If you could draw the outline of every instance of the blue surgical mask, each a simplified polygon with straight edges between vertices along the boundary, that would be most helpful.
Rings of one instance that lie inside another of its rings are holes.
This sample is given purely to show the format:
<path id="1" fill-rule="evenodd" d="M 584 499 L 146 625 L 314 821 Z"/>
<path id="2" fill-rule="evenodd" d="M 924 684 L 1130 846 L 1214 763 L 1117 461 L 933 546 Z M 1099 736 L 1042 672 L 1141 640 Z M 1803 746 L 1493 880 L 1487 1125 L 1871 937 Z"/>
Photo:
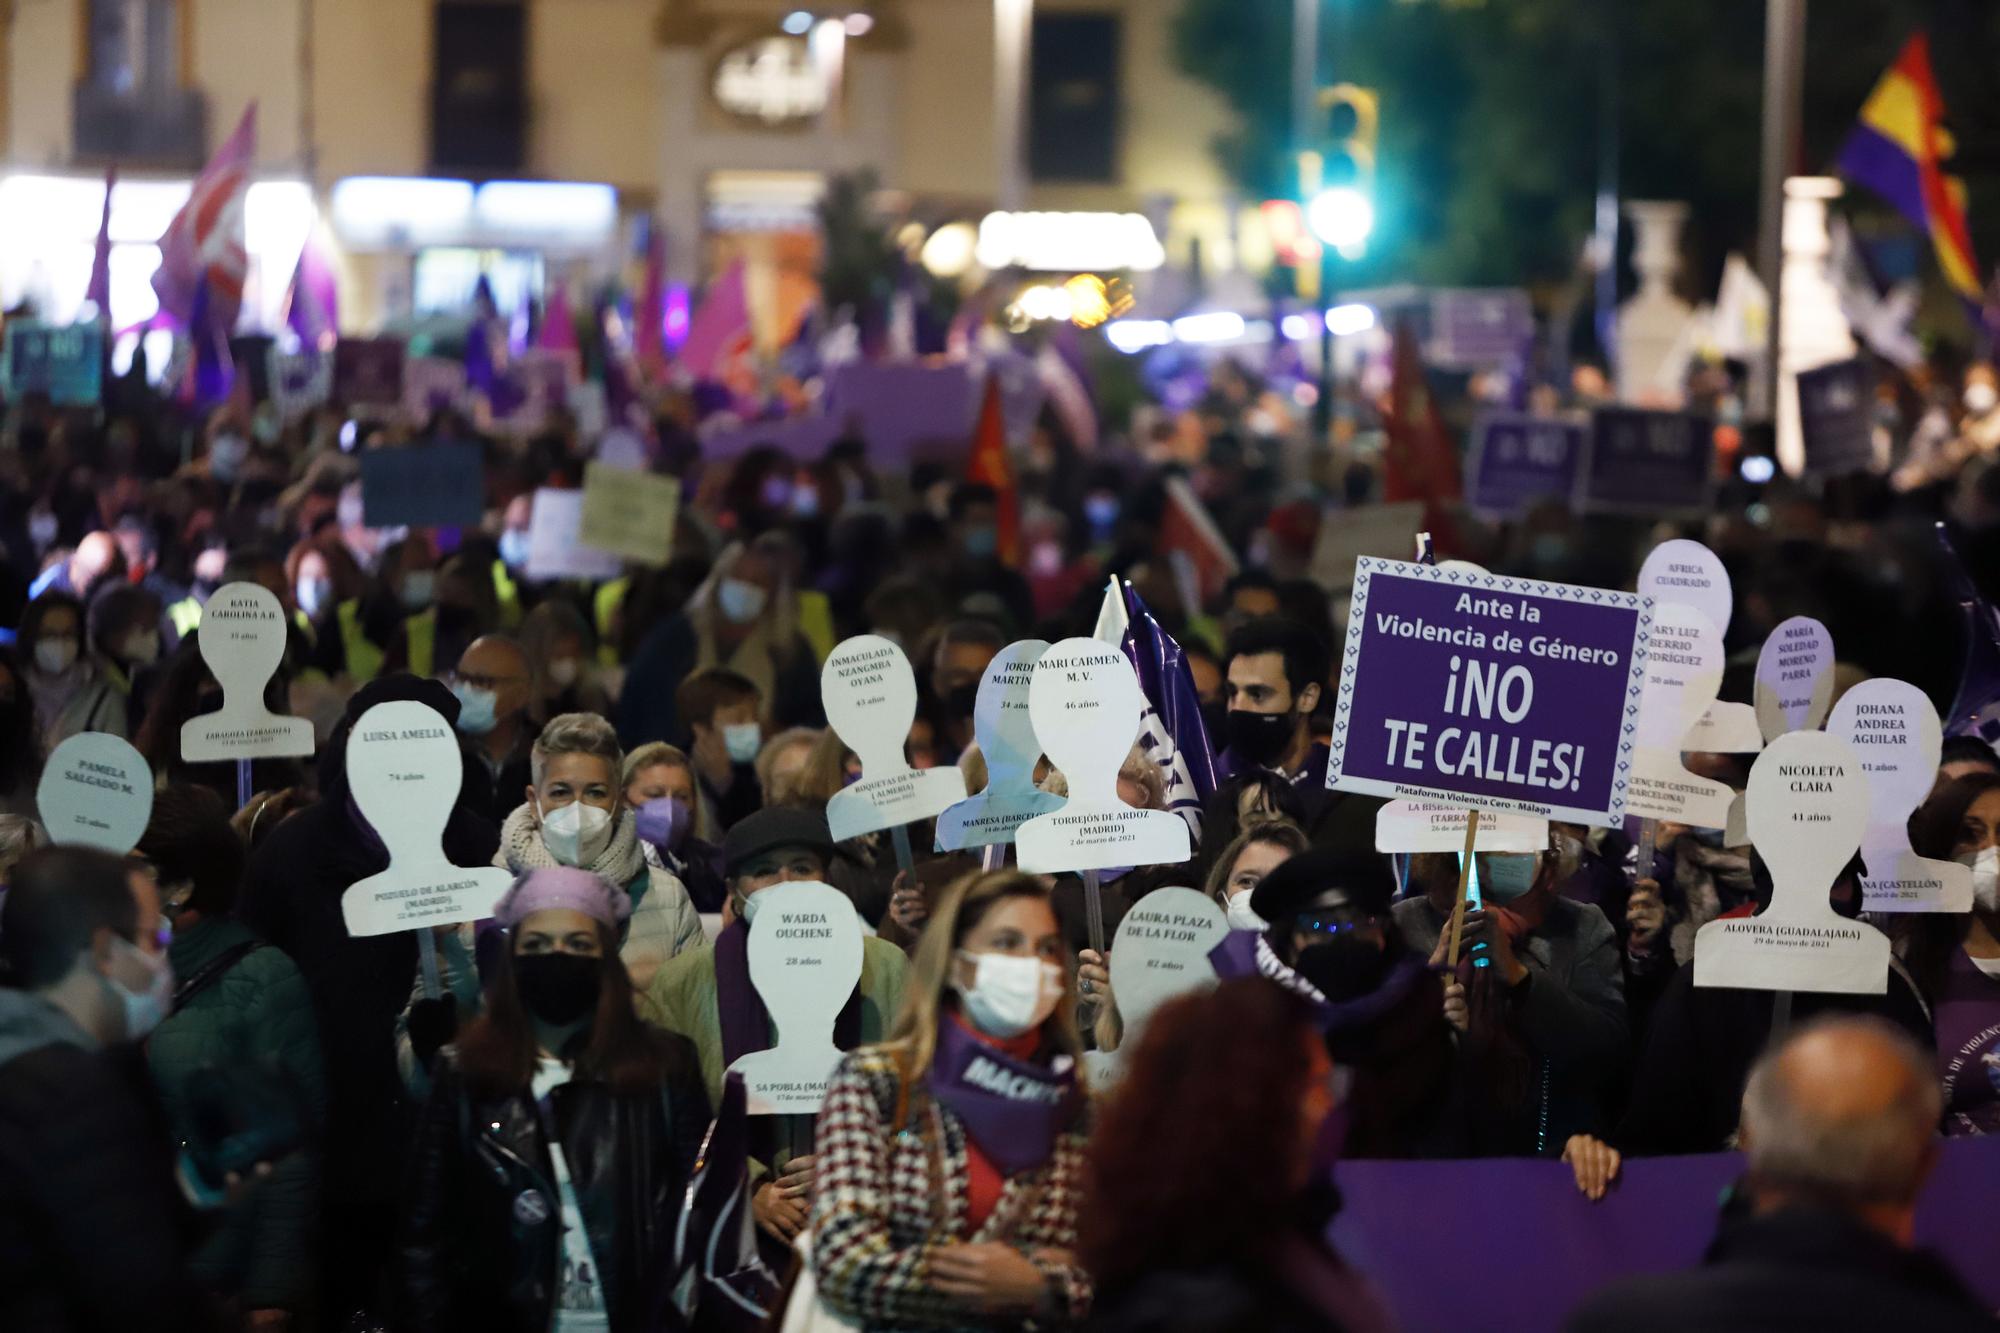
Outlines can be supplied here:
<path id="1" fill-rule="evenodd" d="M 317 619 L 333 600 L 333 582 L 327 578 L 302 578 L 296 583 L 295 592 L 298 606 L 308 618 Z"/>
<path id="2" fill-rule="evenodd" d="M 222 433 L 211 442 L 209 453 L 210 471 L 216 480 L 226 483 L 234 482 L 250 452 L 249 442 L 240 435 Z"/>
<path id="3" fill-rule="evenodd" d="M 1522 897 L 1534 884 L 1540 858 L 1532 854 L 1479 853 L 1478 858 L 1479 883 L 1483 898 L 1488 902 L 1506 904 Z"/>
<path id="4" fill-rule="evenodd" d="M 722 730 L 725 747 L 732 763 L 740 765 L 752 763 L 756 758 L 762 742 L 761 726 L 755 721 L 745 723 L 725 725 Z"/>
<path id="5" fill-rule="evenodd" d="M 422 611 L 430 605 L 434 597 L 435 585 L 435 572 L 430 570 L 418 570 L 403 574 L 399 586 L 399 598 L 405 610 L 412 612 Z"/>
<path id="6" fill-rule="evenodd" d="M 760 585 L 733 578 L 724 578 L 717 589 L 717 605 L 726 619 L 737 624 L 745 624 L 756 619 L 763 611 L 768 599 L 767 591 Z"/>
<path id="7" fill-rule="evenodd" d="M 967 555 L 976 558 L 987 558 L 992 556 L 998 551 L 998 533 L 994 527 L 984 525 L 968 529 L 963 536 L 963 549 Z"/>
<path id="8" fill-rule="evenodd" d="M 452 691 L 460 704 L 460 712 L 456 725 L 458 730 L 470 736 L 483 736 L 491 732 L 497 724 L 497 694 L 491 690 L 459 682 L 452 685 Z"/>
<path id="9" fill-rule="evenodd" d="M 1086 517 L 1093 527 L 1101 530 L 1110 528 L 1118 519 L 1120 512 L 1120 504 L 1117 496 L 1107 495 L 1092 495 L 1085 498 L 1083 509 Z"/>
<path id="10" fill-rule="evenodd" d="M 528 530 L 511 528 L 502 532 L 498 540 L 498 552 L 501 560 L 509 569 L 518 570 L 524 568 L 528 559 L 530 543 Z"/>

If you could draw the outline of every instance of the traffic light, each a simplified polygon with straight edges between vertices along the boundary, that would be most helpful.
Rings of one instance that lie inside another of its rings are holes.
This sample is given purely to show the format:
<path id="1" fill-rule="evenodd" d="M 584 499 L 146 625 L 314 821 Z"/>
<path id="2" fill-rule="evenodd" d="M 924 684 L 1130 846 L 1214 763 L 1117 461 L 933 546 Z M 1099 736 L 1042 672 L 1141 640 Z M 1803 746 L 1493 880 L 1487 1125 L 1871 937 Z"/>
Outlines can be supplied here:
<path id="1" fill-rule="evenodd" d="M 1323 155 L 1302 154 L 1302 190 L 1309 226 L 1321 241 L 1350 258 L 1359 253 L 1373 229 L 1375 158 L 1379 121 L 1379 101 L 1374 90 L 1344 83 L 1320 90 L 1319 100 L 1329 146 Z M 1316 164 L 1306 159 L 1317 156 Z"/>

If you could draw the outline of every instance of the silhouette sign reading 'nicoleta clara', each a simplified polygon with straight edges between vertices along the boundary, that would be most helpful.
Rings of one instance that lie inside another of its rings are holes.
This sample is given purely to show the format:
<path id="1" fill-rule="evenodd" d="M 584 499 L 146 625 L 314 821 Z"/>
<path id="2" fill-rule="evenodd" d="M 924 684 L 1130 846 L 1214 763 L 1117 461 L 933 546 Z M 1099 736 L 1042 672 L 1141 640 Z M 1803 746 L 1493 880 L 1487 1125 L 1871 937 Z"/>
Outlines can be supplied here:
<path id="1" fill-rule="evenodd" d="M 315 752 L 313 728 L 309 720 L 272 713 L 263 696 L 283 657 L 288 631 L 281 602 L 267 589 L 255 583 L 237 582 L 220 587 L 205 603 L 197 637 L 203 660 L 221 687 L 224 701 L 218 711 L 188 719 L 181 728 L 181 753 L 185 762 L 200 762 L 307 756 Z"/>

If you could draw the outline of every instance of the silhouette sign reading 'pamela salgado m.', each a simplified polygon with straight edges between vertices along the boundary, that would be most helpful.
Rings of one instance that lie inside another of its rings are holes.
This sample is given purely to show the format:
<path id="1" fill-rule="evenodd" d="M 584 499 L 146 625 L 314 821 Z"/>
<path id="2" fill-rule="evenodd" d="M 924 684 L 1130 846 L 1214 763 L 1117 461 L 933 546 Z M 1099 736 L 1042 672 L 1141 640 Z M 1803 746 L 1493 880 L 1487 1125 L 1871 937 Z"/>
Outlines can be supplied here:
<path id="1" fill-rule="evenodd" d="M 203 660 L 221 687 L 224 699 L 219 710 L 186 720 L 181 729 L 181 756 L 186 763 L 311 755 L 315 749 L 313 727 L 309 720 L 276 714 L 265 704 L 264 693 L 284 654 L 288 629 L 279 599 L 260 584 L 239 581 L 219 588 L 205 603 L 197 638 Z"/>
<path id="2" fill-rule="evenodd" d="M 756 913 L 750 925 L 746 956 L 751 980 L 777 1031 L 773 1047 L 746 1054 L 729 1067 L 743 1077 L 749 1114 L 815 1113 L 820 1109 L 831 1074 L 842 1054 L 833 1041 L 835 1020 L 860 979 L 863 961 L 863 933 L 849 897 L 829 885 L 809 880 L 775 884 L 756 892 Z"/>
<path id="3" fill-rule="evenodd" d="M 1860 843 L 1869 812 L 1869 785 L 1856 750 L 1838 737 L 1811 730 L 1781 735 L 1763 752 L 1751 772 L 1745 799 L 1749 836 L 1769 870 L 1773 886 L 1772 901 L 1757 916 L 1710 921 L 1696 934 L 1695 986 L 1861 994 L 1886 992 L 1890 955 L 1889 939 L 1873 926 L 1835 912 L 1829 891 Z"/>
<path id="4" fill-rule="evenodd" d="M 1887 912 L 1970 912 L 1975 898 L 1971 868 L 1959 863 L 1919 857 L 1911 847 L 1907 827 L 1909 816 L 1925 799 L 1935 782 L 1941 750 L 1941 725 L 1933 705 L 1920 688 L 1900 680 L 1877 678 L 1857 684 L 1843 695 L 1828 718 L 1826 732 L 1847 742 L 1859 757 L 1870 791 L 1869 815 L 1860 850 L 1866 870 L 1862 881 L 1864 909 Z"/>
<path id="5" fill-rule="evenodd" d="M 153 775 L 141 754 L 123 738 L 106 733 L 82 732 L 61 741 L 46 761 L 37 791 L 37 808 L 51 840 L 57 844 L 87 846 L 123 856 L 136 846 L 149 821 L 154 792 Z"/>
<path id="6" fill-rule="evenodd" d="M 435 710 L 417 701 L 395 700 L 374 705 L 354 725 L 345 750 L 345 769 L 354 802 L 387 851 L 391 862 L 385 870 L 355 882 L 342 897 L 342 911 L 350 935 L 364 936 L 473 921 L 487 916 L 513 878 L 505 869 L 492 866 L 462 867 L 450 862 L 443 849 L 443 834 L 463 781 L 462 760 L 451 725 Z"/>
<path id="7" fill-rule="evenodd" d="M 822 702 L 829 725 L 860 760 L 862 778 L 829 799 L 826 814 L 832 837 L 837 841 L 935 816 L 966 796 L 963 775 L 956 767 L 913 770 L 903 750 L 916 714 L 917 694 L 913 672 L 900 646 L 878 635 L 859 635 L 841 642 L 828 657 L 822 669 Z"/>
<path id="8" fill-rule="evenodd" d="M 1068 799 L 1057 811 L 1032 818 L 1018 828 L 1016 843 L 1019 868 L 1036 874 L 1185 862 L 1191 854 L 1187 822 L 1170 812 L 1139 809 L 1125 803 L 1117 792 L 1117 776 L 1140 730 L 1144 699 L 1133 667 L 1120 649 L 1090 637 L 1065 639 L 1047 650 L 1035 663 L 1029 693 L 1030 715 L 1041 748 L 1068 783 Z"/>
<path id="9" fill-rule="evenodd" d="M 986 788 L 949 807 L 936 820 L 936 846 L 940 851 L 1012 843 L 1022 822 L 1060 807 L 1063 798 L 1037 788 L 1033 774 L 1041 750 L 1029 711 L 1029 692 L 1034 664 L 1050 646 L 1043 640 L 1021 640 L 1002 650 L 990 663 L 979 686 L 974 713 L 975 736 L 989 776 Z"/>

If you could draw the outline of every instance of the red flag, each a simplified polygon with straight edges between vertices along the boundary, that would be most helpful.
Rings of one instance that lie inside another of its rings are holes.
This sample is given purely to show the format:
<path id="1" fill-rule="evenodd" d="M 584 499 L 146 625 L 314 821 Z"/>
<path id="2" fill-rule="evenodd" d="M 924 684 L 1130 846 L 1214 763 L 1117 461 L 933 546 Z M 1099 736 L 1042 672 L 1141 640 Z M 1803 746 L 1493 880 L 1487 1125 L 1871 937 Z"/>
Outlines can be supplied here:
<path id="1" fill-rule="evenodd" d="M 1009 566 L 1018 564 L 1020 541 L 1019 501 L 1008 455 L 999 384 L 996 376 L 989 375 L 968 464 L 967 480 L 993 487 L 998 501 L 998 555 Z"/>
<path id="2" fill-rule="evenodd" d="M 1394 334 L 1391 387 L 1382 411 L 1384 430 L 1384 502 L 1419 500 L 1425 502 L 1425 521 L 1443 547 L 1455 549 L 1456 541 L 1445 503 L 1462 497 L 1459 455 L 1442 421 L 1424 375 L 1417 339 L 1407 324 L 1401 324 Z"/>
<path id="3" fill-rule="evenodd" d="M 1220 595 L 1227 581 L 1239 571 L 1237 557 L 1186 479 L 1174 475 L 1165 481 L 1166 500 L 1156 537 L 1156 548 L 1173 569 L 1187 612 L 1191 615 Z"/>

